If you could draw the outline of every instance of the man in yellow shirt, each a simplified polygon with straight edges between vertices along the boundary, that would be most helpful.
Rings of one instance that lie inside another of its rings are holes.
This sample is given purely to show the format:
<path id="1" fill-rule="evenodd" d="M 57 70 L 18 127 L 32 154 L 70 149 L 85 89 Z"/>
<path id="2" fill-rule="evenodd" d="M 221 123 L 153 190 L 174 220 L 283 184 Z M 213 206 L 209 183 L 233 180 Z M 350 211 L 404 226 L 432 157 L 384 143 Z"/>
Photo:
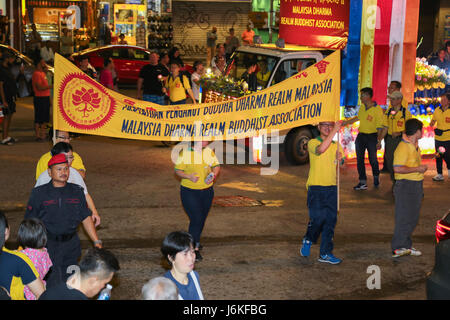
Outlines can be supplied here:
<path id="1" fill-rule="evenodd" d="M 36 169 L 36 181 L 42 173 L 48 169 L 48 163 L 52 156 L 50 151 L 41 156 L 38 162 Z M 74 159 L 71 166 L 79 172 L 83 179 L 85 178 L 86 170 L 83 163 L 82 159 L 77 152 L 73 152 Z M 55 130 L 55 144 L 59 142 L 63 142 L 70 143 L 70 139 L 69 132 L 65 131 Z"/>
<path id="2" fill-rule="evenodd" d="M 357 158 L 357 166 L 359 177 L 359 183 L 354 188 L 354 190 L 367 190 L 367 179 L 365 165 L 365 152 L 367 148 L 369 159 L 370 166 L 371 165 L 375 188 L 379 186 L 379 177 L 380 171 L 377 156 L 377 141 L 383 129 L 383 110 L 372 100 L 373 96 L 373 89 L 368 87 L 361 89 L 360 93 L 362 105 L 361 105 L 357 116 L 343 123 L 344 126 L 355 122 L 360 121 L 358 136 L 355 141 L 355 145 Z"/>
<path id="3" fill-rule="evenodd" d="M 429 126 L 434 126 L 436 123 L 435 134 L 435 146 L 436 152 L 439 152 L 439 156 L 436 157 L 436 163 L 437 175 L 432 179 L 435 181 L 444 181 L 443 172 L 443 159 L 446 163 L 448 172 L 448 177 L 450 180 L 450 110 L 449 105 L 450 97 L 450 93 L 444 93 L 441 97 L 441 106 L 435 109 L 432 120 Z M 444 148 L 445 150 L 443 153 L 438 150 L 441 149 Z"/>
<path id="4" fill-rule="evenodd" d="M 341 126 L 341 121 L 337 122 L 321 122 L 318 126 L 320 136 L 308 142 L 308 148 L 310 163 L 310 168 L 306 186 L 308 190 L 307 201 L 310 219 L 308 225 L 306 234 L 303 239 L 300 254 L 304 257 L 309 257 L 312 243 L 316 243 L 320 234 L 322 234 L 320 248 L 319 262 L 334 264 L 339 264 L 342 260 L 332 255 L 334 230 L 337 220 L 337 194 L 336 171 L 337 160 L 341 159 L 343 154 L 341 146 L 337 143 L 333 142 L 333 138 L 339 130 Z M 339 146 L 339 154 L 337 151 Z"/>
<path id="5" fill-rule="evenodd" d="M 196 101 L 194 96 L 190 85 L 189 80 L 186 75 L 182 74 L 180 71 L 180 65 L 176 62 L 171 62 L 170 67 L 171 73 L 167 79 L 165 89 L 166 91 L 169 90 L 169 104 L 171 105 L 186 104 L 186 91 L 192 100 L 195 105 Z"/>
<path id="6" fill-rule="evenodd" d="M 399 91 L 394 91 L 392 94 L 388 95 L 391 105 L 386 112 L 383 121 L 383 130 L 379 136 L 377 149 L 381 147 L 381 140 L 385 137 L 385 155 L 387 168 L 390 174 L 392 180 L 394 183 L 395 179 L 393 165 L 393 158 L 394 152 L 402 138 L 402 134 L 405 129 L 405 122 L 412 118 L 410 111 L 402 105 L 403 97 L 402 93 Z"/>
<path id="7" fill-rule="evenodd" d="M 423 126 L 422 122 L 416 119 L 408 119 L 405 125 L 405 133 L 394 154 L 394 163 L 393 161 L 396 182 L 394 186 L 395 206 L 395 225 L 394 232 L 391 244 L 394 258 L 406 255 L 420 256 L 421 252 L 412 247 L 412 243 L 411 236 L 419 220 L 420 210 L 423 197 L 423 183 L 424 173 L 428 170 L 427 166 L 421 164 L 421 154 L 418 145 L 418 141 L 422 136 L 422 130 Z"/>

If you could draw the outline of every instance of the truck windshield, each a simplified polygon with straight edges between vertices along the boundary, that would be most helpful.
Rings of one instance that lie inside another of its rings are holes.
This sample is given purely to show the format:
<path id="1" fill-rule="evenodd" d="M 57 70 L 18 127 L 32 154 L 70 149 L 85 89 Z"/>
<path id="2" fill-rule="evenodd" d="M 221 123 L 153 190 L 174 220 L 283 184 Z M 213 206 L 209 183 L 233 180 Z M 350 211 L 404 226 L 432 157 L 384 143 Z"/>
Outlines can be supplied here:
<path id="1" fill-rule="evenodd" d="M 257 89 L 260 90 L 267 87 L 268 82 L 271 76 L 273 70 L 278 62 L 279 58 L 260 54 L 249 53 L 243 52 L 235 52 L 231 59 L 228 63 L 226 71 L 227 75 L 236 81 L 238 81 L 246 77 L 246 74 L 250 71 L 248 69 L 255 70 L 257 79 Z"/>

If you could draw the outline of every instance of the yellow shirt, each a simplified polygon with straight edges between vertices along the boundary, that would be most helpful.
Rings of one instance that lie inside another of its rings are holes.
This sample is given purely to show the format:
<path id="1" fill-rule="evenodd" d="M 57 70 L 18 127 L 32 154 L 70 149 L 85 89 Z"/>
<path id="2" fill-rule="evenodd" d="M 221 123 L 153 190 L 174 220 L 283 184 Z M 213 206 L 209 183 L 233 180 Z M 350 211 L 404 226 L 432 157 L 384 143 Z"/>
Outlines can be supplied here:
<path id="1" fill-rule="evenodd" d="M 38 179 L 42 172 L 43 172 L 48 169 L 48 163 L 51 158 L 52 157 L 50 151 L 42 156 L 41 157 L 38 162 L 36 169 L 36 180 Z M 75 152 L 73 152 L 74 159 L 71 166 L 76 169 L 78 170 L 82 170 L 86 171 L 82 160 L 80 156 Z"/>
<path id="2" fill-rule="evenodd" d="M 384 114 L 383 126 L 387 128 L 388 128 L 388 134 L 391 135 L 395 132 L 403 132 L 405 129 L 405 122 L 410 119 L 412 118 L 412 116 L 410 112 L 406 107 L 405 110 L 405 117 L 403 117 L 403 113 L 402 109 L 401 109 L 393 115 L 391 112 L 394 109 L 390 107 L 386 111 L 385 116 Z"/>
<path id="3" fill-rule="evenodd" d="M 186 90 L 191 88 L 189 83 L 189 79 L 185 76 L 180 74 L 180 75 L 174 78 L 170 75 L 166 83 L 166 88 L 170 89 L 169 90 L 169 97 L 172 102 L 175 102 L 181 100 L 186 99 Z M 180 77 L 184 78 L 183 79 L 183 85 L 181 84 Z"/>
<path id="4" fill-rule="evenodd" d="M 363 104 L 360 108 L 358 114 L 358 118 L 360 122 L 359 129 L 359 133 L 369 134 L 376 133 L 378 129 L 382 129 L 383 125 L 383 110 L 379 105 L 373 106 L 366 110 L 366 106 Z"/>
<path id="5" fill-rule="evenodd" d="M 175 170 L 180 170 L 187 174 L 195 173 L 199 178 L 195 183 L 188 179 L 181 179 L 181 185 L 187 188 L 199 190 L 204 189 L 211 187 L 214 183 L 206 184 L 205 180 L 209 173 L 211 173 L 213 168 L 220 165 L 220 164 L 214 153 L 210 148 L 206 147 L 207 148 L 203 148 L 201 153 L 190 148 L 182 150 L 178 158 L 175 166 Z"/>
<path id="6" fill-rule="evenodd" d="M 260 85 L 265 85 L 268 80 L 270 76 L 270 71 L 265 72 L 267 73 L 262 73 L 262 71 L 259 71 L 257 74 L 257 79 Z"/>
<path id="7" fill-rule="evenodd" d="M 402 166 L 411 167 L 417 167 L 421 165 L 421 156 L 420 149 L 415 147 L 412 143 L 402 140 L 399 144 L 394 153 L 394 157 L 393 164 L 394 167 Z M 395 180 L 405 180 L 422 181 L 424 178 L 424 174 L 417 172 L 405 174 L 395 173 Z"/>
<path id="8" fill-rule="evenodd" d="M 441 130 L 449 130 L 444 132 L 441 136 L 435 135 L 435 140 L 442 141 L 450 141 L 450 108 L 449 108 L 444 112 L 441 108 L 437 108 L 434 112 L 432 119 L 436 121 L 436 127 Z"/>
<path id="9" fill-rule="evenodd" d="M 317 138 L 309 140 L 308 145 L 309 158 L 310 164 L 310 168 L 308 178 L 306 185 L 307 189 L 310 186 L 332 186 L 336 185 L 336 154 L 338 143 L 332 142 L 328 149 L 323 153 L 319 155 L 316 154 L 316 148 L 323 142 L 319 135 Z M 343 150 L 341 145 L 339 143 L 339 151 L 343 156 Z"/>

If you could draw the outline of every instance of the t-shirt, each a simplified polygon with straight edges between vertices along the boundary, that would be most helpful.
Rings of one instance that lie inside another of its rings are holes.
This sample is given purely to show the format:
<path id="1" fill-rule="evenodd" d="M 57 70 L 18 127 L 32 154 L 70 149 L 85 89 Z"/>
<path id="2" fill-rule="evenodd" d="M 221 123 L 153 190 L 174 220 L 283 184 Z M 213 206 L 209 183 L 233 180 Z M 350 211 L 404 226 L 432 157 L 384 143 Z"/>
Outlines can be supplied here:
<path id="1" fill-rule="evenodd" d="M 383 125 L 383 111 L 380 106 L 376 105 L 371 107 L 367 110 L 365 105 L 361 105 L 359 109 L 358 116 L 360 122 L 359 131 L 360 133 L 369 134 L 376 133 L 378 129 L 382 129 Z"/>
<path id="2" fill-rule="evenodd" d="M 179 292 L 179 294 L 183 299 L 184 300 L 200 300 L 200 297 L 198 293 L 193 280 L 190 273 L 187 275 L 188 279 L 188 284 L 184 285 L 178 282 L 172 275 L 170 271 L 167 271 L 163 276 L 173 281 L 177 287 Z M 194 271 L 196 278 L 197 276 L 197 280 L 199 283 L 199 278 L 198 273 Z"/>
<path id="3" fill-rule="evenodd" d="M 180 75 L 174 78 L 171 76 L 167 79 L 166 86 L 169 90 L 169 97 L 172 102 L 175 102 L 181 100 L 186 99 L 186 90 L 191 88 L 190 86 L 189 79 L 184 75 Z M 183 85 L 181 82 L 181 76 L 183 80 Z"/>
<path id="4" fill-rule="evenodd" d="M 139 77 L 143 79 L 143 94 L 163 96 L 164 94 L 162 91 L 163 85 L 163 81 L 157 78 L 160 74 L 163 78 L 169 76 L 169 72 L 166 67 L 160 64 L 156 65 L 151 65 L 146 65 L 140 70 Z"/>
<path id="5" fill-rule="evenodd" d="M 242 34 L 242 39 L 245 45 L 246 44 L 253 44 L 253 38 L 255 34 L 253 30 L 247 31 L 246 29 Z"/>
<path id="6" fill-rule="evenodd" d="M 402 139 L 402 140 L 397 147 L 394 153 L 394 157 L 393 164 L 394 167 L 404 166 L 409 167 L 417 167 L 421 165 L 421 154 L 420 149 L 415 147 L 412 143 Z M 424 178 L 424 174 L 417 172 L 405 174 L 395 173 L 395 180 L 405 180 L 422 181 Z"/>
<path id="7" fill-rule="evenodd" d="M 9 250 L 3 247 L 0 256 L 0 285 L 9 291 L 12 300 L 25 300 L 24 290 L 24 286 L 36 280 L 39 276 L 38 272 L 30 259 L 24 253 Z"/>
<path id="8" fill-rule="evenodd" d="M 316 154 L 316 148 L 323 142 L 319 135 L 317 138 L 309 140 L 308 145 L 309 158 L 310 164 L 310 168 L 308 178 L 306 185 L 307 189 L 310 186 L 336 186 L 336 153 L 338 144 L 334 142 L 331 143 L 329 147 L 325 152 L 320 155 Z M 343 156 L 343 149 L 339 143 L 339 151 Z"/>
<path id="9" fill-rule="evenodd" d="M 240 44 L 239 39 L 235 36 L 231 36 L 231 35 L 226 37 L 226 41 L 225 48 L 227 54 L 231 54 Z"/>
<path id="10" fill-rule="evenodd" d="M 398 112 L 393 111 L 396 113 L 392 115 L 393 108 L 388 108 L 385 113 L 385 115 L 383 121 L 383 127 L 389 128 L 388 129 L 388 134 L 391 135 L 395 132 L 395 133 L 402 132 L 405 130 L 405 122 L 410 119 L 412 118 L 412 116 L 410 112 L 407 108 L 404 108 L 405 112 L 404 110 L 405 117 L 403 117 L 403 112 L 401 108 Z"/>
<path id="11" fill-rule="evenodd" d="M 217 33 L 210 31 L 211 32 L 207 32 L 207 47 L 215 47 L 217 38 Z"/>
<path id="12" fill-rule="evenodd" d="M 40 90 L 37 88 L 36 84 L 38 84 L 42 87 L 44 87 L 48 86 L 48 81 L 45 72 L 37 70 L 35 70 L 32 76 L 32 85 L 35 96 L 40 97 L 49 97 L 50 95 L 50 89 Z"/>
<path id="13" fill-rule="evenodd" d="M 43 292 L 39 299 L 40 300 L 89 300 L 84 293 L 76 289 L 68 287 L 69 286 L 65 283 L 62 283 L 50 288 Z"/>
<path id="14" fill-rule="evenodd" d="M 192 85 L 192 89 L 194 97 L 197 100 L 199 100 L 199 94 L 200 86 L 194 81 L 198 81 L 201 77 L 201 75 L 195 72 L 191 75 Z"/>
<path id="15" fill-rule="evenodd" d="M 211 173 L 213 168 L 220 165 L 218 160 L 213 151 L 209 147 L 203 148 L 201 153 L 190 148 L 182 150 L 176 162 L 175 169 L 182 171 L 187 174 L 195 173 L 199 178 L 197 182 L 195 183 L 188 179 L 181 179 L 181 185 L 187 188 L 199 190 L 204 189 L 211 187 L 214 183 L 206 184 L 205 180 L 209 173 Z"/>
<path id="16" fill-rule="evenodd" d="M 107 69 L 103 69 L 101 72 L 99 80 L 100 83 L 104 86 L 111 89 L 114 85 L 113 81 L 113 77 L 111 71 Z"/>
<path id="17" fill-rule="evenodd" d="M 52 49 L 53 48 L 48 48 L 45 46 L 41 48 L 40 52 L 42 59 L 47 62 L 51 60 L 54 60 L 54 53 Z"/>
<path id="18" fill-rule="evenodd" d="M 3 84 L 3 88 L 5 96 L 7 102 L 11 101 L 17 94 L 17 87 L 15 79 L 9 68 L 6 68 L 2 66 L 4 65 L 0 65 L 0 80 Z M 1 95 L 0 97 L 0 102 L 1 100 Z"/>
<path id="19" fill-rule="evenodd" d="M 41 157 L 38 162 L 36 169 L 36 180 L 38 180 L 39 176 L 45 171 L 48 169 L 48 163 L 51 158 L 52 157 L 50 152 L 48 152 L 41 156 Z M 74 159 L 72 163 L 71 167 L 76 169 L 86 171 L 82 160 L 80 156 L 75 152 L 73 152 Z"/>
<path id="20" fill-rule="evenodd" d="M 450 108 L 449 108 L 445 111 L 444 112 L 442 108 L 436 108 L 434 112 L 432 119 L 436 121 L 436 127 L 441 130 L 448 130 L 443 132 L 443 134 L 439 136 L 435 134 L 435 140 L 442 141 L 450 141 Z"/>
<path id="21" fill-rule="evenodd" d="M 84 194 L 87 195 L 88 193 L 87 188 L 84 181 L 82 177 L 77 170 L 72 167 L 68 168 L 70 169 L 69 177 L 67 182 L 71 183 L 76 184 L 82 187 L 84 191 Z M 51 181 L 51 177 L 49 175 L 47 170 L 44 170 L 39 177 L 34 187 L 36 188 L 37 187 L 48 183 Z"/>

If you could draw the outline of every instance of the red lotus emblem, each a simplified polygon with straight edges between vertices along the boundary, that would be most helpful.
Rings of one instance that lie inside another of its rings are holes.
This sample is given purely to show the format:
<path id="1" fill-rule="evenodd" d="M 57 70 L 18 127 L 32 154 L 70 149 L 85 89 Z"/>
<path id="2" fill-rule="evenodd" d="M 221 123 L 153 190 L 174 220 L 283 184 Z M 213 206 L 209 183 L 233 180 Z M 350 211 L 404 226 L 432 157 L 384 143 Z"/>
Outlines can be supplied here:
<path id="1" fill-rule="evenodd" d="M 76 111 L 83 112 L 83 118 L 89 117 L 89 112 L 93 112 L 95 108 L 99 108 L 99 105 L 101 100 L 98 96 L 98 92 L 96 94 L 92 88 L 88 89 L 88 90 L 83 87 L 81 90 L 76 90 L 74 94 L 72 96 L 73 101 L 72 99 L 73 104 L 77 106 L 81 104 L 85 104 L 84 105 L 76 109 Z"/>

